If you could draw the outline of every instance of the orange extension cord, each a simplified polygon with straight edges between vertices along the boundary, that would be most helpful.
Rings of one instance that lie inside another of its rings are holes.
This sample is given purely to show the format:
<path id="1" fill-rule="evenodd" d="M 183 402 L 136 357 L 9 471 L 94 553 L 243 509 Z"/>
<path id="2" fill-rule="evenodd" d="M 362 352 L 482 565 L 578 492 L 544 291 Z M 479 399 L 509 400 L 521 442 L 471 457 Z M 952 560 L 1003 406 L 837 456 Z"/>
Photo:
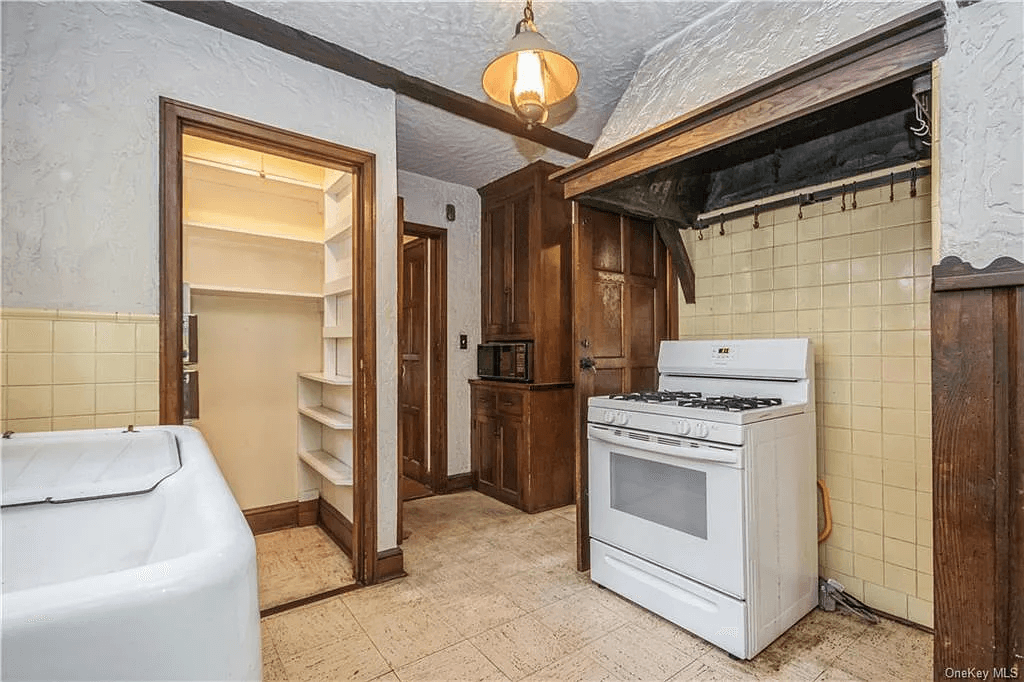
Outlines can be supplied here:
<path id="1" fill-rule="evenodd" d="M 821 543 L 829 537 L 832 531 L 832 521 L 829 492 L 827 487 L 822 479 L 817 479 L 817 485 L 821 490 L 825 524 L 824 528 L 820 531 L 817 542 Z"/>

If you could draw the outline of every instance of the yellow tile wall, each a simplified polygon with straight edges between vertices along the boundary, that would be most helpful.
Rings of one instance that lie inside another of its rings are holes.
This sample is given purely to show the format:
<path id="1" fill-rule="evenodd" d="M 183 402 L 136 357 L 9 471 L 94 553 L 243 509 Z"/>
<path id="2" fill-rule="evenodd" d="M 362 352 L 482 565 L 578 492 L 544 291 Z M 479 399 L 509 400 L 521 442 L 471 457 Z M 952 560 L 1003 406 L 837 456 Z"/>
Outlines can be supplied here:
<path id="1" fill-rule="evenodd" d="M 930 342 L 931 200 L 929 177 L 917 180 L 917 197 L 910 197 L 910 182 L 896 184 L 892 203 L 887 186 L 857 193 L 857 209 L 852 209 L 852 194 L 846 197 L 847 210 L 841 210 L 841 197 L 803 208 L 799 219 L 797 206 L 760 214 L 756 231 L 752 216 L 725 223 L 723 237 L 717 224 L 703 231 L 703 241 L 688 229 L 682 233 L 696 273 L 696 305 L 687 305 L 680 294 L 680 338 L 810 337 L 815 343 L 818 473 L 830 490 L 834 525 L 832 535 L 819 546 L 820 574 L 838 579 L 854 595 L 884 612 L 932 627 L 932 506 Z"/>
<path id="2" fill-rule="evenodd" d="M 26 432 L 157 424 L 159 416 L 158 365 L 159 355 L 158 315 L 149 315 L 18 309 L 5 309 L 0 312 L 2 327 L 0 367 L 0 420 L 4 431 Z"/>

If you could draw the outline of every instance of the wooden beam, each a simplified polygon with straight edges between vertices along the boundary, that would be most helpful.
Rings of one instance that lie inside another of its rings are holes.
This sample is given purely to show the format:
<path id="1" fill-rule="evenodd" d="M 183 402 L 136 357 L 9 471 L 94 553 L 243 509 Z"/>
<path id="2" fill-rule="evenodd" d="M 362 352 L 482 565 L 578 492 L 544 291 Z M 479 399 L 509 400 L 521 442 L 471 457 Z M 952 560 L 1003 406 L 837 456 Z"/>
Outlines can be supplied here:
<path id="1" fill-rule="evenodd" d="M 684 294 L 684 300 L 689 304 L 695 304 L 695 273 L 680 234 L 680 226 L 667 220 L 660 218 L 654 221 L 655 227 L 668 249 L 673 262 L 674 271 Z"/>
<path id="2" fill-rule="evenodd" d="M 622 179 L 692 157 L 824 108 L 916 73 L 946 51 L 942 29 L 945 21 L 941 4 L 934 3 L 924 8 L 821 53 L 609 149 L 601 152 L 554 175 L 553 179 L 564 183 L 566 198 L 573 198 Z"/>
<path id="3" fill-rule="evenodd" d="M 149 4 L 259 43 L 282 52 L 435 107 L 483 125 L 579 158 L 586 158 L 592 148 L 591 144 L 540 126 L 530 129 L 510 112 L 375 61 L 336 44 L 228 2 L 195 2 L 171 0 L 144 0 Z"/>

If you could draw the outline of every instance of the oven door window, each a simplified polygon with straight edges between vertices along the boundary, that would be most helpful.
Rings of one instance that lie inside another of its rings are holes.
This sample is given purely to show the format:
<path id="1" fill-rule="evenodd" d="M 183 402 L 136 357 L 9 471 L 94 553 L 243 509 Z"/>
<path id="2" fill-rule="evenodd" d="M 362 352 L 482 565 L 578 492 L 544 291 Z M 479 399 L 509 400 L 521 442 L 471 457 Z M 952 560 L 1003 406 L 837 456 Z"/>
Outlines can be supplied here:
<path id="1" fill-rule="evenodd" d="M 705 472 L 692 469 L 634 457 L 612 452 L 610 459 L 610 485 L 611 507 L 621 512 L 706 540 L 708 536 L 707 477 Z"/>

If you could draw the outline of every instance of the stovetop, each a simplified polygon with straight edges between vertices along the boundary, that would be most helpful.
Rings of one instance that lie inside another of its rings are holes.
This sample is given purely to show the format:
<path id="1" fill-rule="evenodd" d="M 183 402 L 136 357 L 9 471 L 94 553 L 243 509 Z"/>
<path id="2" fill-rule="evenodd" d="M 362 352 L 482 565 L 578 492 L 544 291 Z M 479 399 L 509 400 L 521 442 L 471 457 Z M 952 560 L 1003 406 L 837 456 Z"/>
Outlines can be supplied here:
<path id="1" fill-rule="evenodd" d="M 777 397 L 760 397 L 731 395 L 713 396 L 704 396 L 701 392 L 691 391 L 657 391 L 655 392 L 645 392 L 614 394 L 610 395 L 608 399 L 629 402 L 674 405 L 682 407 L 731 412 L 738 412 L 781 405 L 783 401 Z"/>

